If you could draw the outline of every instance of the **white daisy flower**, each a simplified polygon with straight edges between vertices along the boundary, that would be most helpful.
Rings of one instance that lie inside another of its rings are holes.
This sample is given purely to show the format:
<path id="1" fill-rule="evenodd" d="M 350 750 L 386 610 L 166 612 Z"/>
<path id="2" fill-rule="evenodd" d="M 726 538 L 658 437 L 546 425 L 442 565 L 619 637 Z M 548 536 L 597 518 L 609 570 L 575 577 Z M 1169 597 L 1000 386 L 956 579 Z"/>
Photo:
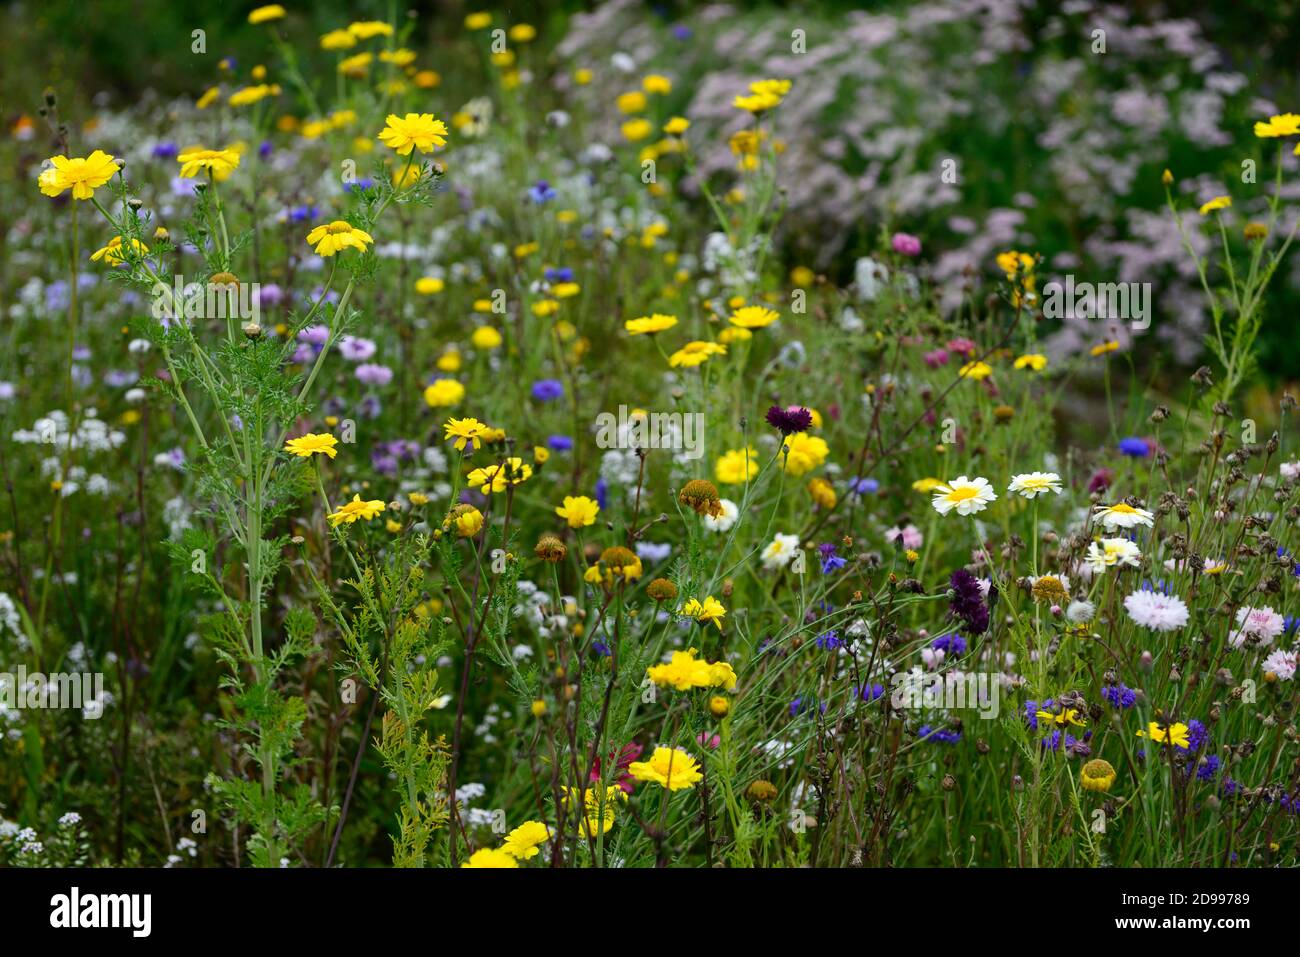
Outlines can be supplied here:
<path id="1" fill-rule="evenodd" d="M 1060 495 L 1062 491 L 1060 475 L 1052 472 L 1035 472 L 1019 474 L 1013 477 L 1008 487 L 1008 492 L 1019 494 L 1029 500 L 1050 491 Z"/>
<path id="2" fill-rule="evenodd" d="M 1154 514 L 1144 509 L 1133 507 L 1124 502 L 1120 502 L 1110 506 L 1100 505 L 1095 507 L 1094 511 L 1095 515 L 1107 529 L 1124 528 L 1130 528 L 1142 525 L 1150 527 L 1154 525 Z"/>
<path id="3" fill-rule="evenodd" d="M 971 479 L 964 475 L 946 484 L 941 484 L 935 487 L 932 501 L 933 507 L 943 516 L 954 510 L 960 515 L 966 516 L 980 512 L 997 497 L 987 479 L 980 477 Z"/>

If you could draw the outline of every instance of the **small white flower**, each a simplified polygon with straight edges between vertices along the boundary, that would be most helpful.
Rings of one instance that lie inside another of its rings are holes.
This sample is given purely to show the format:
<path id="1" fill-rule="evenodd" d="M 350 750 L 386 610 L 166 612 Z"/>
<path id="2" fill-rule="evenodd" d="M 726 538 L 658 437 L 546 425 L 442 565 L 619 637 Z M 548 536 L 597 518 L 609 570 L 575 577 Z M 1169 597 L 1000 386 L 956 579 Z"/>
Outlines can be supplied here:
<path id="1" fill-rule="evenodd" d="M 762 554 L 762 564 L 765 569 L 782 568 L 789 564 L 799 547 L 799 539 L 797 535 L 782 534 L 778 533 L 773 540 L 764 550 Z"/>
<path id="2" fill-rule="evenodd" d="M 1136 544 L 1126 539 L 1118 538 L 1107 538 L 1090 543 L 1086 558 L 1087 563 L 1095 573 L 1101 574 L 1109 567 L 1119 565 L 1140 566 L 1141 553 Z"/>
<path id="3" fill-rule="evenodd" d="M 703 523 L 707 529 L 718 532 L 727 532 L 734 526 L 738 516 L 738 506 L 730 499 L 720 498 L 721 511 L 718 516 L 703 515 Z"/>
<path id="4" fill-rule="evenodd" d="M 1008 487 L 1008 492 L 1017 493 L 1026 498 L 1031 499 L 1048 492 L 1053 492 L 1059 495 L 1062 491 L 1060 476 L 1055 472 L 1035 472 L 1019 474 L 1013 477 Z"/>

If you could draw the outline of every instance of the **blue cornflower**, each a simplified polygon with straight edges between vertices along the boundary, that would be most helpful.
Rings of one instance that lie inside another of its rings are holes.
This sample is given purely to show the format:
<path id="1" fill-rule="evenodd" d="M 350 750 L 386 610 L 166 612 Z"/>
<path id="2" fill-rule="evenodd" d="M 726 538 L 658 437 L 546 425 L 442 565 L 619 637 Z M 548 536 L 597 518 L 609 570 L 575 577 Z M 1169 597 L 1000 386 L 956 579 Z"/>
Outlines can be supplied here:
<path id="1" fill-rule="evenodd" d="M 528 190 L 528 197 L 534 203 L 540 205 L 554 199 L 558 195 L 546 180 L 540 180 Z"/>
<path id="2" fill-rule="evenodd" d="M 940 729 L 933 729 L 928 725 L 923 725 L 918 731 L 918 738 L 921 740 L 930 740 L 938 743 L 953 744 L 959 743 L 961 736 L 961 731 Z"/>
<path id="3" fill-rule="evenodd" d="M 873 478 L 856 478 L 849 484 L 849 493 L 861 496 L 871 494 L 875 494 L 879 489 L 879 482 Z"/>
<path id="4" fill-rule="evenodd" d="M 832 629 L 822 633 L 816 637 L 815 642 L 817 646 L 823 650 L 835 650 L 841 647 L 843 644 L 836 631 Z"/>
<path id="5" fill-rule="evenodd" d="M 556 452 L 564 452 L 571 451 L 573 447 L 573 441 L 569 436 L 555 434 L 548 437 L 546 441 L 547 447 Z"/>
<path id="6" fill-rule="evenodd" d="M 566 283 L 573 281 L 573 270 L 568 267 L 547 267 L 544 272 L 545 279 L 551 283 Z"/>
<path id="7" fill-rule="evenodd" d="M 821 570 L 824 575 L 846 566 L 847 560 L 837 554 L 837 546 L 832 543 L 822 543 L 818 548 L 821 558 Z"/>
<path id="8" fill-rule="evenodd" d="M 1102 688 L 1101 695 L 1115 708 L 1127 709 L 1133 707 L 1136 702 L 1136 692 L 1121 683 L 1116 685 L 1107 685 Z"/>
<path id="9" fill-rule="evenodd" d="M 1145 439 L 1138 437 L 1127 437 L 1120 440 L 1118 448 L 1121 454 L 1132 457 L 1149 457 L 1151 453 L 1151 447 Z"/>
<path id="10" fill-rule="evenodd" d="M 939 636 L 931 642 L 931 647 L 937 650 L 941 650 L 950 655 L 959 656 L 967 650 L 967 643 L 963 637 L 958 634 Z"/>
<path id="11" fill-rule="evenodd" d="M 549 401 L 560 397 L 565 393 L 562 383 L 557 380 L 549 379 L 539 380 L 533 384 L 531 393 L 534 399 L 541 401 Z"/>
<path id="12" fill-rule="evenodd" d="M 1196 775 L 1198 779 L 1204 782 L 1212 781 L 1215 777 L 1220 769 L 1221 761 L 1217 755 L 1209 755 L 1203 761 L 1198 764 Z"/>
<path id="13" fill-rule="evenodd" d="M 858 696 L 864 701 L 868 703 L 874 702 L 883 696 L 885 690 L 883 684 L 877 683 L 866 684 L 857 689 Z"/>
<path id="14" fill-rule="evenodd" d="M 598 504 L 603 511 L 608 508 L 608 481 L 602 476 L 597 481 L 594 488 L 594 496 Z"/>
<path id="15" fill-rule="evenodd" d="M 1194 751 L 1199 751 L 1209 741 L 1209 732 L 1205 725 L 1196 719 L 1192 719 L 1187 722 L 1188 732 L 1188 740 L 1189 750 Z"/>

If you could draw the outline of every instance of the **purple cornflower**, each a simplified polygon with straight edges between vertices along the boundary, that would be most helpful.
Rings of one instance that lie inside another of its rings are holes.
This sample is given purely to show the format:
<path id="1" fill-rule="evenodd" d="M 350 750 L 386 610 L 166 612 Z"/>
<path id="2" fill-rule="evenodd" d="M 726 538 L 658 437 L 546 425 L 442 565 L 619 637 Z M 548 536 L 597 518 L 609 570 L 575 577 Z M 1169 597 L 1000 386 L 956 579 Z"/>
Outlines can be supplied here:
<path id="1" fill-rule="evenodd" d="M 562 383 L 553 379 L 543 379 L 534 383 L 531 392 L 533 398 L 539 401 L 547 401 L 559 398 L 565 393 Z"/>
<path id="2" fill-rule="evenodd" d="M 847 560 L 837 554 L 837 546 L 832 543 L 824 543 L 818 546 L 818 550 L 821 556 L 821 570 L 824 575 L 843 567 L 847 564 Z"/>
<path id="3" fill-rule="evenodd" d="M 818 635 L 815 640 L 816 645 L 823 650 L 835 650 L 841 647 L 843 643 L 836 631 L 832 629 L 824 632 Z"/>
<path id="4" fill-rule="evenodd" d="M 874 702 L 883 696 L 885 690 L 883 684 L 877 683 L 866 684 L 857 689 L 858 696 L 864 701 L 868 703 Z"/>
<path id="5" fill-rule="evenodd" d="M 952 593 L 950 601 L 950 614 L 964 623 L 968 632 L 974 635 L 984 634 L 989 625 L 989 611 L 982 594 L 978 581 L 975 576 L 963 567 L 953 572 L 949 580 Z"/>
<path id="6" fill-rule="evenodd" d="M 1205 725 L 1196 719 L 1191 719 L 1187 722 L 1188 732 L 1188 749 L 1192 751 L 1199 751 L 1209 741 L 1209 732 Z"/>
<path id="7" fill-rule="evenodd" d="M 937 650 L 942 650 L 948 655 L 959 656 L 965 653 L 967 649 L 967 643 L 961 635 L 955 634 L 940 636 L 932 641 L 931 647 Z"/>
<path id="8" fill-rule="evenodd" d="M 783 435 L 787 435 L 806 431 L 812 425 L 812 416 L 808 409 L 797 406 L 790 406 L 783 408 L 779 406 L 771 406 L 766 414 L 766 421 Z"/>
<path id="9" fill-rule="evenodd" d="M 1107 685 L 1102 688 L 1101 694 L 1114 708 L 1127 709 L 1133 707 L 1137 698 L 1136 692 L 1121 683 L 1116 685 Z"/>
<path id="10" fill-rule="evenodd" d="M 1216 755 L 1209 755 L 1202 761 L 1198 763 L 1196 774 L 1197 778 L 1204 782 L 1212 781 L 1218 773 L 1221 763 L 1220 758 Z"/>

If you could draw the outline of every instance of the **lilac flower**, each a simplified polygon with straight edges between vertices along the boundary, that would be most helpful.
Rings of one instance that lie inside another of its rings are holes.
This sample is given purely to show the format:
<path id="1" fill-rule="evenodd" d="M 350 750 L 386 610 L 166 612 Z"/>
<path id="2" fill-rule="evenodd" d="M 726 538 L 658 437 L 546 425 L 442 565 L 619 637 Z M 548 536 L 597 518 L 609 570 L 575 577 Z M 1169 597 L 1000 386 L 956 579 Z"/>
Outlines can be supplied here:
<path id="1" fill-rule="evenodd" d="M 356 378 L 364 384 L 375 386 L 385 386 L 393 379 L 393 371 L 388 367 L 383 365 L 370 363 L 364 363 L 356 367 Z"/>
<path id="2" fill-rule="evenodd" d="M 349 361 L 363 361 L 369 359 L 377 353 L 377 346 L 372 340 L 345 335 L 340 340 L 339 349 L 342 356 Z"/>
<path id="3" fill-rule="evenodd" d="M 329 330 L 328 326 L 321 324 L 316 324 L 303 328 L 298 334 L 299 341 L 316 346 L 323 346 L 328 339 L 329 335 Z"/>

